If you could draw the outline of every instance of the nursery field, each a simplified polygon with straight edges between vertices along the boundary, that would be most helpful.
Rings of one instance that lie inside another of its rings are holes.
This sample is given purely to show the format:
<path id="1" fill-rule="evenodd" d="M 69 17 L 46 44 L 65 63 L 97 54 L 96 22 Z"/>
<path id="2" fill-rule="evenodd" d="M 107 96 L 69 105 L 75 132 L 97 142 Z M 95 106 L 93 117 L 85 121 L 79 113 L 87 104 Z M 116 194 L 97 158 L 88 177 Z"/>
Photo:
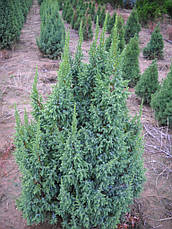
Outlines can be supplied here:
<path id="1" fill-rule="evenodd" d="M 20 116 L 23 118 L 25 108 L 30 118 L 31 116 L 30 94 L 36 70 L 38 70 L 38 89 L 44 100 L 47 98 L 56 82 L 60 60 L 53 60 L 43 57 L 36 44 L 36 39 L 40 33 L 40 8 L 36 0 L 34 0 L 26 21 L 21 33 L 20 39 L 15 45 L 12 50 L 0 50 L 0 229 L 39 229 L 62 228 L 45 225 L 33 226 L 27 226 L 21 214 L 16 208 L 15 202 L 21 191 L 20 180 L 20 174 L 14 158 L 12 152 L 14 148 L 13 143 L 13 136 L 15 132 L 15 113 L 14 104 L 17 105 Z M 135 228 L 146 229 L 152 228 L 165 229 L 172 229 L 172 131 L 166 127 L 159 126 L 154 117 L 154 113 L 149 105 L 143 105 L 141 121 L 143 128 L 144 150 L 144 166 L 146 169 L 146 181 L 142 192 L 140 198 L 136 199 L 131 207 L 131 214 L 138 222 Z M 170 23 L 172 26 L 172 20 L 162 20 L 160 25 L 161 33 L 164 39 L 164 58 L 157 61 L 159 78 L 160 83 L 165 78 L 170 70 L 170 66 L 172 59 L 172 43 L 168 42 L 167 28 Z M 150 28 L 142 28 L 139 34 L 139 43 L 140 51 L 139 62 L 141 74 L 150 64 L 152 60 L 146 60 L 143 56 L 142 51 L 150 39 L 151 33 Z M 141 102 L 140 98 L 136 96 L 133 88 L 129 88 L 129 96 L 127 102 L 127 106 L 132 117 L 139 113 Z M 77 32 L 69 27 L 71 26 L 65 23 L 65 28 L 70 31 L 70 40 L 69 45 L 72 56 L 75 51 L 79 37 Z M 83 41 L 82 48 L 84 57 L 83 58 L 84 62 L 88 62 L 88 53 L 90 45 L 93 41 Z M 131 10 L 120 9 L 116 12 L 121 15 L 126 22 Z M 109 8 L 109 13 L 113 15 L 113 10 Z M 93 31 L 94 34 L 95 25 Z"/>

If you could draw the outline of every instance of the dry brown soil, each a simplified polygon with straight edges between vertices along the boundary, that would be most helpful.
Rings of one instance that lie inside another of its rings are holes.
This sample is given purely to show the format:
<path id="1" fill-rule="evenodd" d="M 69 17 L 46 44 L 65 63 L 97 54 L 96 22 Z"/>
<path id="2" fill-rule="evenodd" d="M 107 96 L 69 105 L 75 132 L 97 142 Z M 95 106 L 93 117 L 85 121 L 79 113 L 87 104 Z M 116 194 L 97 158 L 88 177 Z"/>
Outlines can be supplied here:
<path id="1" fill-rule="evenodd" d="M 35 228 L 46 229 L 50 228 L 48 225 L 28 227 L 20 212 L 16 208 L 15 201 L 20 193 L 20 173 L 11 152 L 13 135 L 15 132 L 14 105 L 16 103 L 22 118 L 25 108 L 29 115 L 31 110 L 30 101 L 30 94 L 35 73 L 37 66 L 39 75 L 39 80 L 38 85 L 39 91 L 45 99 L 51 91 L 52 85 L 55 84 L 59 64 L 59 60 L 51 60 L 43 58 L 36 45 L 36 39 L 39 35 L 40 29 L 40 23 L 39 8 L 36 0 L 34 0 L 34 3 L 27 18 L 27 20 L 22 30 L 20 39 L 12 50 L 3 50 L 0 54 L 0 156 L 0 229 L 18 229 Z M 140 198 L 136 200 L 132 208 L 134 213 L 140 218 L 140 228 L 147 228 L 172 229 L 172 158 L 170 154 L 172 151 L 170 147 L 172 144 L 172 136 L 167 127 L 159 127 L 154 118 L 153 112 L 149 106 L 143 106 L 143 112 L 141 120 L 143 125 L 143 136 L 145 141 L 144 162 L 146 170 L 146 176 L 147 180 Z M 172 56 L 172 44 L 165 41 L 164 55 L 164 59 L 158 61 L 159 80 L 161 81 L 168 73 Z M 139 59 L 141 72 L 145 70 L 151 62 L 143 58 L 142 53 L 143 48 L 149 40 L 151 35 L 149 29 L 143 27 L 140 36 L 140 48 L 141 50 Z M 128 108 L 132 116 L 139 112 L 140 104 L 140 99 L 135 96 L 134 89 L 130 89 L 130 94 L 128 100 Z M 64 25 L 70 29 L 70 49 L 73 54 L 77 44 L 78 36 L 76 32 L 69 27 L 69 25 Z M 83 42 L 84 61 L 88 61 L 88 52 L 91 41 L 89 42 Z M 161 22 L 161 31 L 164 38 L 167 38 L 166 30 L 167 24 Z M 126 20 L 130 13 L 130 10 L 120 10 L 118 11 Z"/>

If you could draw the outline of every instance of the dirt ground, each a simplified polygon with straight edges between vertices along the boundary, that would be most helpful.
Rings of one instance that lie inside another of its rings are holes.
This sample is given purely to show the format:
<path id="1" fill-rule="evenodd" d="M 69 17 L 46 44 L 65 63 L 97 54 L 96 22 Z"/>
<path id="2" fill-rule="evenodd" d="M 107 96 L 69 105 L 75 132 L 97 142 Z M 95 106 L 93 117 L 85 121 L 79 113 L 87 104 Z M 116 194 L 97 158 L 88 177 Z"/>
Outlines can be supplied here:
<path id="1" fill-rule="evenodd" d="M 0 229 L 26 229 L 31 228 L 50 229 L 48 225 L 28 227 L 21 214 L 16 208 L 15 201 L 19 195 L 21 190 L 20 183 L 20 173 L 11 152 L 13 148 L 12 142 L 15 131 L 14 105 L 16 103 L 22 118 L 25 108 L 30 116 L 31 109 L 30 100 L 30 94 L 32 87 L 33 79 L 37 67 L 39 76 L 38 85 L 39 91 L 45 99 L 51 91 L 52 85 L 56 83 L 57 72 L 59 65 L 59 60 L 51 60 L 42 57 L 36 44 L 36 39 L 39 35 L 40 29 L 40 23 L 39 8 L 36 0 L 34 2 L 21 33 L 21 36 L 19 41 L 12 50 L 4 50 L 0 52 Z M 145 144 L 144 159 L 144 163 L 146 170 L 146 176 L 147 180 L 140 198 L 136 200 L 134 204 L 131 208 L 133 213 L 140 218 L 140 226 L 137 228 L 147 228 L 172 229 L 172 154 L 172 134 L 167 127 L 159 127 L 157 122 L 155 121 L 153 112 L 149 106 L 143 106 L 143 112 L 141 120 L 143 127 L 143 136 Z M 172 56 L 172 45 L 164 40 L 164 59 L 158 61 L 159 81 L 165 78 L 169 70 Z M 142 28 L 140 35 L 140 55 L 139 60 L 141 72 L 145 70 L 151 62 L 143 58 L 142 50 L 149 40 L 151 35 L 150 30 L 146 28 Z M 132 116 L 139 112 L 140 104 L 140 99 L 134 94 L 134 89 L 130 89 L 130 94 L 128 100 L 128 108 Z M 69 27 L 66 23 L 65 25 L 70 31 L 70 49 L 73 54 L 77 44 L 78 36 L 76 32 Z M 87 42 L 83 42 L 83 47 L 84 61 L 88 61 L 88 52 L 91 41 Z M 161 30 L 163 37 L 167 39 L 166 29 L 168 24 L 161 23 Z M 118 11 L 126 20 L 130 12 L 129 10 L 120 10 Z"/>

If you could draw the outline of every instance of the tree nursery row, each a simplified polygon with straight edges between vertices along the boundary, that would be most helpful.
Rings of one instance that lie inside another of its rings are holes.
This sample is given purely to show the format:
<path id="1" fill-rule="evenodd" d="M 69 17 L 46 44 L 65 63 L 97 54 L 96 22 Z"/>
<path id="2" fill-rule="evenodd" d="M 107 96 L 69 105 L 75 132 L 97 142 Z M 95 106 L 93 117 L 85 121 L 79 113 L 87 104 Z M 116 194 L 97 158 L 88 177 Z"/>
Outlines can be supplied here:
<path id="1" fill-rule="evenodd" d="M 26 17 L 32 4 L 33 0 L 11 0 L 5 1 L 7 0 L 1 0 L 0 3 L 0 49 L 7 48 L 11 48 L 14 43 L 18 40 L 20 36 L 21 30 L 26 19 Z"/>

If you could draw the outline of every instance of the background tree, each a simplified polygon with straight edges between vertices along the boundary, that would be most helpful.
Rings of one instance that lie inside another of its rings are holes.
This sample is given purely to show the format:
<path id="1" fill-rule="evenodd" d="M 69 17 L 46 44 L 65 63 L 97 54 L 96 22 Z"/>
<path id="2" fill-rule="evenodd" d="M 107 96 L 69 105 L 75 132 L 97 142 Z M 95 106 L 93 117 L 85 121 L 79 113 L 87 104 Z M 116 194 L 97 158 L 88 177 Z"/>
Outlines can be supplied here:
<path id="1" fill-rule="evenodd" d="M 152 63 L 144 72 L 140 77 L 139 82 L 138 80 L 137 84 L 135 88 L 135 94 L 142 98 L 144 103 L 150 104 L 152 95 L 159 89 L 158 75 L 157 64 L 156 60 L 155 59 Z"/>
<path id="2" fill-rule="evenodd" d="M 131 13 L 126 23 L 125 28 L 125 40 L 126 44 L 129 43 L 130 39 L 134 37 L 135 35 L 139 36 L 138 35 L 141 29 L 141 27 L 139 23 L 137 12 L 135 8 L 134 8 Z"/>
<path id="3" fill-rule="evenodd" d="M 151 106 L 155 113 L 155 117 L 161 125 L 168 125 L 171 129 L 172 127 L 172 65 L 171 63 L 170 71 L 167 76 L 164 80 L 161 87 L 160 88 L 152 97 L 151 104 Z"/>
<path id="4" fill-rule="evenodd" d="M 123 18 L 119 15 L 116 15 L 116 18 L 114 27 L 111 31 L 111 32 L 110 36 L 106 39 L 106 49 L 109 50 L 111 45 L 114 34 L 114 28 L 116 28 L 116 32 L 118 37 L 118 51 L 120 54 L 123 50 L 125 46 L 124 33 L 124 22 Z"/>
<path id="5" fill-rule="evenodd" d="M 49 2 L 50 1 L 44 1 L 41 5 L 40 14 L 41 12 L 41 29 L 40 36 L 37 40 L 37 44 L 40 50 L 43 54 L 45 56 L 51 59 L 57 59 L 62 56 L 61 55 L 63 51 L 65 38 L 65 28 L 60 15 L 58 11 L 59 10 L 58 6 L 58 2 L 53 1 Z"/>
<path id="6" fill-rule="evenodd" d="M 129 88 L 130 87 L 134 87 L 137 83 L 140 77 L 139 60 L 138 61 L 139 55 L 139 51 L 138 38 L 136 35 L 135 37 L 130 39 L 130 41 L 123 51 L 121 61 L 121 65 L 120 67 L 121 71 L 121 75 L 123 79 L 128 81 Z"/>
<path id="7" fill-rule="evenodd" d="M 157 25 L 154 30 L 151 36 L 151 38 L 149 42 L 145 48 L 143 50 L 143 56 L 148 59 L 153 59 L 157 58 L 159 59 L 163 58 L 163 52 L 164 44 L 162 34 L 161 36 L 159 25 Z"/>

